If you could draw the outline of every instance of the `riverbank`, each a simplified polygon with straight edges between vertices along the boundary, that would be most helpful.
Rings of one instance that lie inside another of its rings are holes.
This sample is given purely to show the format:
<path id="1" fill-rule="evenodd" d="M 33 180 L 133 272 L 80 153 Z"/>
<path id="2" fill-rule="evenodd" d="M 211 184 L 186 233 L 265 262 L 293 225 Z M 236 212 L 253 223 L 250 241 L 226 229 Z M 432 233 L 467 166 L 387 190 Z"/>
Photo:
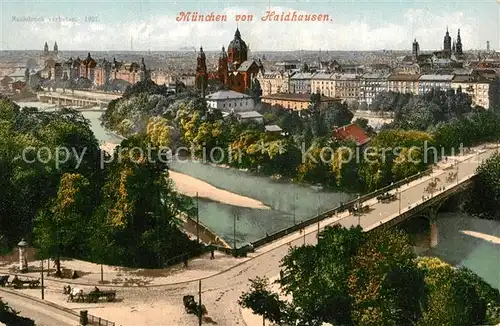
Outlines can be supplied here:
<path id="1" fill-rule="evenodd" d="M 247 208 L 269 210 L 270 207 L 255 199 L 243 196 L 224 190 L 218 188 L 208 183 L 185 174 L 184 174 L 170 170 L 169 175 L 170 179 L 174 182 L 175 188 L 178 192 L 191 197 L 197 197 L 204 198 L 221 203 L 235 206 Z"/>

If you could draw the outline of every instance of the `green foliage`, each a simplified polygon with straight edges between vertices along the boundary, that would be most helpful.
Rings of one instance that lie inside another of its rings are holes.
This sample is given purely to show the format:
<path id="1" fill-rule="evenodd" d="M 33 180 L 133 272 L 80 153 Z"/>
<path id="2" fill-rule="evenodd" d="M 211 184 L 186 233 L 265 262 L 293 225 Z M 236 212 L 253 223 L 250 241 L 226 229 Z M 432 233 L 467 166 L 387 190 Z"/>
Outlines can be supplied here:
<path id="1" fill-rule="evenodd" d="M 274 293 L 269 290 L 269 282 L 267 278 L 262 278 L 258 277 L 254 280 L 250 280 L 251 282 L 250 291 L 242 294 L 239 300 L 239 303 L 242 307 L 251 309 L 255 313 L 262 316 L 264 318 L 277 323 L 282 320 L 282 311 L 285 305 L 279 298 L 278 294 Z"/>
<path id="2" fill-rule="evenodd" d="M 291 300 L 280 299 L 277 294 L 269 291 L 266 280 L 258 278 L 252 281 L 250 290 L 242 294 L 240 304 L 263 316 L 281 316 L 275 319 L 267 318 L 276 322 L 287 322 L 299 325 L 321 325 L 326 322 L 335 325 L 419 325 L 423 326 L 448 325 L 477 325 L 492 321 L 499 306 L 499 293 L 478 276 L 466 269 L 456 269 L 436 258 L 416 258 L 406 234 L 397 230 L 375 231 L 369 234 L 363 232 L 360 227 L 347 229 L 338 225 L 326 228 L 321 234 L 317 246 L 292 247 L 282 261 L 282 274 L 279 282 L 282 294 L 288 296 Z"/>
<path id="3" fill-rule="evenodd" d="M 35 326 L 35 321 L 25 317 L 20 316 L 19 313 L 9 306 L 8 303 L 3 302 L 3 300 L 0 300 L 0 322 L 1 322 L 7 325 L 26 326 Z"/>
<path id="4" fill-rule="evenodd" d="M 470 198 L 467 202 L 466 207 L 467 211 L 471 214 L 482 218 L 491 219 L 500 219 L 500 153 L 495 153 L 477 168 L 478 175 L 470 191 Z"/>

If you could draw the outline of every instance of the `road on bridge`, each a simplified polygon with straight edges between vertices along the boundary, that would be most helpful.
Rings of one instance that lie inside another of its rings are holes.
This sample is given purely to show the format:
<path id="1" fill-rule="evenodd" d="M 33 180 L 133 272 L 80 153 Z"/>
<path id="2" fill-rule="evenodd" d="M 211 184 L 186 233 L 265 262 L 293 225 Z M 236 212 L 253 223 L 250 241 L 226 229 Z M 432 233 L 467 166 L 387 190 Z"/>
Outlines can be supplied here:
<path id="1" fill-rule="evenodd" d="M 248 289 L 249 284 L 248 280 L 257 276 L 265 276 L 271 279 L 275 278 L 279 275 L 280 267 L 280 260 L 288 253 L 289 247 L 287 243 L 291 246 L 300 246 L 304 243 L 313 244 L 317 243 L 317 225 L 310 225 L 304 233 L 297 232 L 256 250 L 256 252 L 249 255 L 256 257 L 221 274 L 210 277 L 202 281 L 202 299 L 208 310 L 211 317 L 221 325 L 245 325 L 237 300 L 242 292 Z M 408 185 L 401 188 L 401 211 L 407 210 L 409 205 L 413 207 L 422 201 L 422 195 L 429 195 L 423 191 L 435 177 L 440 178 L 437 187 L 446 186 L 450 187 L 452 183 L 446 183 L 446 178 L 449 172 L 458 172 L 458 180 L 464 180 L 474 174 L 481 161 L 487 158 L 498 149 L 481 150 L 477 148 L 475 154 L 462 157 L 457 157 L 458 161 L 457 168 L 451 170 L 437 169 L 433 174 L 414 181 Z M 338 222 L 345 227 L 356 226 L 359 222 L 364 229 L 368 229 L 382 220 L 392 216 L 396 216 L 399 212 L 399 200 L 388 204 L 378 203 L 376 199 L 371 199 L 363 204 L 370 204 L 372 211 L 360 217 L 355 216 L 345 213 L 322 221 L 320 227 L 324 227 Z M 184 295 L 189 294 L 195 295 L 197 291 L 197 282 L 190 282 L 185 284 L 173 285 L 160 288 L 161 295 L 170 295 L 176 301 Z M 452 163 L 451 157 L 448 161 Z"/>
<path id="2" fill-rule="evenodd" d="M 55 308 L 49 305 L 41 303 L 40 302 L 17 295 L 4 290 L 0 290 L 0 296 L 4 302 L 8 303 L 10 307 L 19 312 L 21 316 L 30 318 L 30 319 L 34 320 L 37 326 L 76 326 L 79 322 L 79 318 L 64 311 Z"/>

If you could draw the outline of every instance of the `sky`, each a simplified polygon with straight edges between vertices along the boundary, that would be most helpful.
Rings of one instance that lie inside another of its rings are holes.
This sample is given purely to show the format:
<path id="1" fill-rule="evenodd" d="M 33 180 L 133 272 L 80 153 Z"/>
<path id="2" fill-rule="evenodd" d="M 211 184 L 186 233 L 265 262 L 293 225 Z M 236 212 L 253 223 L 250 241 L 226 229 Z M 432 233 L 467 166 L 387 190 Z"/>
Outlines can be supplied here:
<path id="1" fill-rule="evenodd" d="M 205 50 L 220 50 L 222 46 L 226 47 L 233 38 L 236 27 L 240 30 L 242 37 L 253 51 L 326 50 L 334 51 L 349 50 L 411 50 L 411 44 L 414 38 L 418 39 L 421 50 L 441 50 L 447 26 L 453 39 L 460 27 L 464 50 L 485 49 L 488 39 L 492 49 L 500 49 L 500 0 L 343 0 L 247 1 L 201 0 L 194 1 L 154 0 L 72 0 L 30 0 L 0 0 L 1 23 L 0 50 L 42 50 L 46 40 L 51 48 L 56 40 L 61 51 L 118 51 L 123 50 L 146 51 L 172 51 L 203 46 Z M 265 22 L 260 19 L 268 10 L 278 12 L 291 12 L 317 14 L 327 14 L 330 20 L 326 22 Z M 227 22 L 193 22 L 175 21 L 180 12 L 197 12 L 201 14 L 227 14 Z M 235 14 L 253 14 L 253 22 L 236 22 Z"/>

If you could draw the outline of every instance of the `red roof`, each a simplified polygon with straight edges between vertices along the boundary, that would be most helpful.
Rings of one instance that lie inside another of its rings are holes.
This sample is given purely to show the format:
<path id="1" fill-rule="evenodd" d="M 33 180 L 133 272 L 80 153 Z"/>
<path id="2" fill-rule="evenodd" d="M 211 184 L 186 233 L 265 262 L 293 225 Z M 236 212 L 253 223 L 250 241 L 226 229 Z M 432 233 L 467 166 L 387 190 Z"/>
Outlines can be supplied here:
<path id="1" fill-rule="evenodd" d="M 348 125 L 338 128 L 334 131 L 334 136 L 339 140 L 354 140 L 358 146 L 363 145 L 370 141 L 370 138 L 366 132 L 360 127 L 353 123 Z"/>

